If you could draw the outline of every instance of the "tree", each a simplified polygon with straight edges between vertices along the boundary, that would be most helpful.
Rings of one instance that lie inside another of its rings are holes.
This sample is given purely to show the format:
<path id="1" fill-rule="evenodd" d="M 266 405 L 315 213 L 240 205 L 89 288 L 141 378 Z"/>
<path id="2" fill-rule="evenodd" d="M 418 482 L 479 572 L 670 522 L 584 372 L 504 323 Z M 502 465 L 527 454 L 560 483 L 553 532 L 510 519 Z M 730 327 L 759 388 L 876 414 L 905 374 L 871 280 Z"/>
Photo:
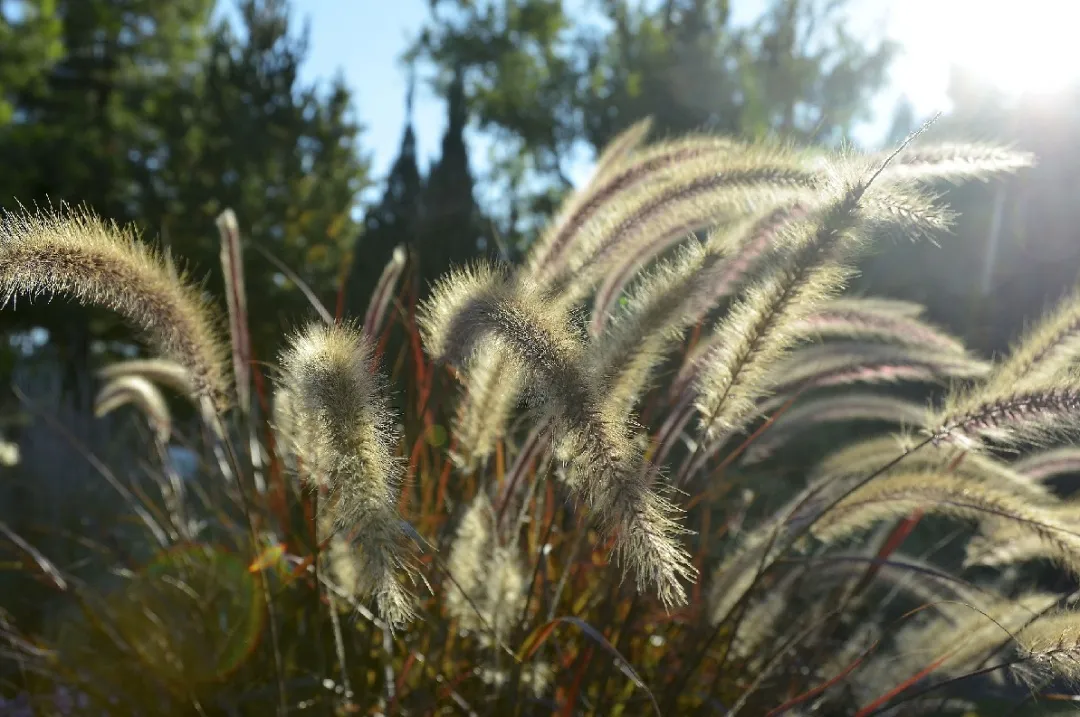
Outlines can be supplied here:
<path id="1" fill-rule="evenodd" d="M 462 68 L 467 99 L 482 128 L 492 132 L 500 152 L 494 163 L 494 178 L 504 196 L 517 196 L 523 184 L 531 195 L 520 203 L 526 214 L 545 210 L 570 183 L 567 174 L 572 158 L 584 149 L 594 152 L 624 128 L 645 116 L 653 116 L 658 136 L 703 129 L 747 136 L 775 135 L 800 141 L 838 142 L 867 111 L 869 95 L 881 86 L 895 47 L 884 39 L 870 46 L 847 31 L 844 0 L 774 0 L 759 20 L 748 27 L 734 27 L 727 0 L 669 0 L 659 3 L 601 0 L 592 6 L 597 11 L 572 21 L 561 0 L 510 0 L 506 2 L 434 0 L 432 18 L 415 51 L 441 68 Z"/>
<path id="2" fill-rule="evenodd" d="M 441 155 L 430 171 L 424 190 L 424 223 L 421 244 L 417 247 L 421 281 L 431 283 L 452 265 L 462 263 L 474 257 L 485 241 L 481 215 L 474 199 L 474 183 L 464 134 L 468 117 L 462 72 L 455 71 L 446 92 L 447 106 L 447 128 L 443 138 Z"/>
<path id="3" fill-rule="evenodd" d="M 84 204 L 107 219 L 139 225 L 146 239 L 171 246 L 195 276 L 208 277 L 207 288 L 220 296 L 222 288 L 214 217 L 228 205 L 236 211 L 247 239 L 271 251 L 331 305 L 350 246 L 359 234 L 359 194 L 367 180 L 367 163 L 357 145 L 361 128 L 353 116 L 350 96 L 340 79 L 325 88 L 298 79 L 307 49 L 306 34 L 294 32 L 286 0 L 245 0 L 239 4 L 240 27 L 209 21 L 214 0 L 55 0 L 35 0 L 16 25 L 5 20 L 0 37 L 17 32 L 22 39 L 13 52 L 0 49 L 0 89 L 14 119 L 0 126 L 0 151 L 7 169 L 0 178 L 0 207 L 64 202 Z M 300 292 L 254 251 L 245 254 L 254 323 L 252 333 L 259 358 L 271 358 L 283 332 L 311 310 Z M 69 349 L 66 365 L 89 370 L 91 337 L 129 341 L 131 337 L 106 315 L 80 312 L 66 305 L 61 312 L 42 305 L 36 311 L 2 315 L 7 327 L 48 326 L 54 341 Z M 49 62 L 53 24 L 50 17 L 62 26 L 59 57 Z"/>
<path id="4" fill-rule="evenodd" d="M 373 288 L 396 246 L 400 244 L 415 244 L 420 236 L 423 213 L 423 181 L 417 161 L 415 132 L 412 123 L 413 83 L 410 79 L 406 100 L 406 120 L 398 155 L 385 182 L 385 187 L 380 201 L 368 209 L 364 217 L 363 233 L 354 250 L 348 281 L 348 304 L 353 315 L 362 316 Z"/>
<path id="5" fill-rule="evenodd" d="M 520 234 L 527 235 L 554 207 L 569 185 L 568 161 L 583 136 L 575 105 L 581 76 L 576 49 L 568 44 L 574 27 L 560 0 L 520 0 L 474 3 L 467 0 L 437 0 L 432 3 L 432 18 L 411 54 L 436 66 L 436 81 L 452 73 L 461 73 L 466 103 L 479 128 L 492 140 L 488 158 L 493 170 L 486 179 L 500 196 L 515 198 L 498 207 L 486 207 L 501 224 L 500 232 L 512 241 Z"/>
<path id="6" fill-rule="evenodd" d="M 0 35 L 17 39 L 0 54 L 0 76 L 5 83 L 8 123 L 0 122 L 0 156 L 4 156 L 6 170 L 0 177 L 0 208 L 13 209 L 19 204 L 84 204 L 108 218 L 123 223 L 138 220 L 147 227 L 145 196 L 148 161 L 164 138 L 157 123 L 170 87 L 191 71 L 205 43 L 201 29 L 208 19 L 213 0 L 181 0 L 164 4 L 155 0 L 37 0 L 20 4 Z M 119 327 L 108 315 L 65 304 L 61 310 L 40 304 L 35 311 L 2 315 L 7 328 L 47 325 L 66 358 L 67 384 L 88 399 L 87 368 L 92 336 L 112 336 Z"/>
<path id="7" fill-rule="evenodd" d="M 357 147 L 360 127 L 353 114 L 349 92 L 339 77 L 325 90 L 299 81 L 299 71 L 307 52 L 307 33 L 294 34 L 285 0 L 245 0 L 240 5 L 241 31 L 224 22 L 212 30 L 203 72 L 177 88 L 166 124 L 169 138 L 160 155 L 160 168 L 153 183 L 153 216 L 161 217 L 162 232 L 199 274 L 212 274 L 211 289 L 222 291 L 214 217 L 227 206 L 234 209 L 247 240 L 268 250 L 309 285 L 324 304 L 333 308 L 348 253 L 362 230 L 358 215 L 359 194 L 367 183 L 367 161 Z M 272 358 L 285 330 L 312 311 L 301 291 L 256 252 L 245 252 L 250 303 L 258 306 L 252 330 L 257 356 Z"/>
<path id="8" fill-rule="evenodd" d="M 399 153 L 388 176 L 382 199 L 365 214 L 365 232 L 354 254 L 349 280 L 349 304 L 353 313 L 361 313 L 385 264 L 398 244 L 407 246 L 413 259 L 418 295 L 426 294 L 426 288 L 453 265 L 463 263 L 476 256 L 489 242 L 483 219 L 474 197 L 474 185 L 465 133 L 468 116 L 462 73 L 454 71 L 443 92 L 447 103 L 447 126 L 442 141 L 441 152 L 425 179 L 417 163 L 415 134 L 412 123 L 413 84 L 411 79 L 406 101 L 406 121 Z"/>

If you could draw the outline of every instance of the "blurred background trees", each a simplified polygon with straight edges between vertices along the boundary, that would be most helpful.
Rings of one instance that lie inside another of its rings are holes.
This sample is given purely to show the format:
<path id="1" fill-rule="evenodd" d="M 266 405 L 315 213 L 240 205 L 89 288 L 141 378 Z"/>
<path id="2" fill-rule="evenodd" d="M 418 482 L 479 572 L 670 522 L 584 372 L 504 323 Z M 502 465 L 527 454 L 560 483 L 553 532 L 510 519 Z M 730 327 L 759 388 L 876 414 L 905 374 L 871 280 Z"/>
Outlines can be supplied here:
<path id="1" fill-rule="evenodd" d="M 902 244 L 888 248 L 866 262 L 862 286 L 927 304 L 931 316 L 964 337 L 970 347 L 988 353 L 1004 350 L 1020 328 L 1076 285 L 1080 268 L 1080 181 L 1080 81 L 1060 92 L 1021 98 L 1011 97 L 985 79 L 957 69 L 951 76 L 949 95 L 954 107 L 929 133 L 934 138 L 992 139 L 1034 152 L 1038 165 L 994 186 L 970 185 L 960 188 L 940 187 L 960 216 L 954 231 L 933 248 Z"/>
<path id="2" fill-rule="evenodd" d="M 883 84 L 896 46 L 882 39 L 855 39 L 846 28 L 847 1 L 785 0 L 764 4 L 765 12 L 750 26 L 735 26 L 729 0 L 669 0 L 651 3 L 617 0 L 588 3 L 572 12 L 563 0 L 510 0 L 506 2 L 475 2 L 471 0 L 432 0 L 432 17 L 416 44 L 415 55 L 433 64 L 440 74 L 464 73 L 466 97 L 480 129 L 493 136 L 493 183 L 502 208 L 503 234 L 526 241 L 570 186 L 569 167 L 577 157 L 593 155 L 617 133 L 644 116 L 653 116 L 657 136 L 700 130 L 754 137 L 777 136 L 795 141 L 836 143 L 847 136 L 854 122 L 867 116 L 870 98 Z"/>
<path id="3" fill-rule="evenodd" d="M 7 167 L 0 181 L 0 206 L 84 204 L 117 223 L 136 223 L 146 237 L 174 250 L 195 276 L 210 276 L 209 290 L 220 293 L 221 281 L 214 273 L 219 251 L 213 218 L 228 205 L 236 211 L 247 232 L 329 300 L 342 263 L 359 233 L 358 194 L 369 181 L 366 158 L 358 144 L 359 128 L 347 89 L 338 81 L 323 88 L 301 84 L 297 72 L 307 53 L 306 38 L 293 25 L 283 0 L 245 0 L 238 6 L 238 25 L 212 18 L 213 0 L 184 0 L 168 3 L 107 0 L 36 1 L 5 6 L 3 32 L 22 37 L 12 58 L 0 53 L 3 98 L 10 108 L 0 129 L 0 153 Z M 86 316 L 68 307 L 4 315 L 4 320 L 46 325 L 53 340 L 65 346 L 72 366 L 88 366 L 90 337 L 112 338 L 117 327 L 102 316 Z M 274 306 L 253 329 L 259 356 L 271 353 L 283 326 L 279 312 L 289 315 L 305 310 L 304 299 L 258 255 L 248 258 L 264 270 L 251 272 L 248 289 Z"/>

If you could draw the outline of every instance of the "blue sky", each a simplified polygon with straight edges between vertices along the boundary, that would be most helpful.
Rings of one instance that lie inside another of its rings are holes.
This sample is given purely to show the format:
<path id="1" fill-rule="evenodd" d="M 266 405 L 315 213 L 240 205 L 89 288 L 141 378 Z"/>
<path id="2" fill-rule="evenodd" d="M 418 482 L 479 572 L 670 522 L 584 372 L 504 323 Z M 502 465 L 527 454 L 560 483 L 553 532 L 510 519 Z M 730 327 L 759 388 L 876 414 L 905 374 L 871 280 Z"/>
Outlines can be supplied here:
<path id="1" fill-rule="evenodd" d="M 1059 0 L 1025 0 L 1030 12 L 991 13 L 985 0 L 851 0 L 851 26 L 860 36 L 878 37 L 884 32 L 907 48 L 893 67 L 889 87 L 873 104 L 877 120 L 857 132 L 858 141 L 875 144 L 883 134 L 896 101 L 902 93 L 910 98 L 921 116 L 946 109 L 945 92 L 950 64 L 962 62 L 993 69 L 988 71 L 1012 82 L 1017 93 L 1030 86 L 1030 76 L 1046 77 L 1037 70 L 1042 66 L 1075 67 L 1075 63 L 1044 55 L 1047 47 L 1072 48 L 1073 42 L 1046 42 L 1054 27 L 1075 28 L 1072 6 Z M 366 128 L 362 143 L 372 157 L 376 176 L 383 176 L 396 155 L 403 125 L 406 72 L 399 58 L 428 16 L 428 0 L 294 0 L 293 11 L 311 22 L 311 55 L 304 70 L 308 78 L 328 78 L 341 71 L 355 95 L 357 110 Z M 421 157 L 425 160 L 437 151 L 445 121 L 443 104 L 420 82 L 417 91 L 414 118 Z M 732 0 L 734 22 L 743 22 L 758 16 L 768 0 Z M 474 147 L 474 164 L 482 164 L 482 151 Z M 571 8 L 581 6 L 589 0 L 566 0 Z M 1029 67 L 1020 58 L 1034 58 Z"/>

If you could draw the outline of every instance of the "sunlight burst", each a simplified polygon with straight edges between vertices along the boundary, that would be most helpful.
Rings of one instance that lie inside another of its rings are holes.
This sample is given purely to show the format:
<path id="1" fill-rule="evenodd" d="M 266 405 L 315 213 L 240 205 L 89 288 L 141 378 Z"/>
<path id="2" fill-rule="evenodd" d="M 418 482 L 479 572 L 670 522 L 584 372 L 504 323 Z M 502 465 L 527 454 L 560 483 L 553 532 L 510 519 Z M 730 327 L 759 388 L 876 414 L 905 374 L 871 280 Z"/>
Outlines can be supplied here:
<path id="1" fill-rule="evenodd" d="M 1080 4 L 1058 0 L 1030 0 L 1016 5 L 980 0 L 915 0 L 891 9 L 892 36 L 902 43 L 904 55 L 897 70 L 897 82 L 913 96 L 944 95 L 945 87 L 931 87 L 934 78 L 948 74 L 946 68 L 957 66 L 1013 97 L 1058 92 L 1080 82 L 1080 51 L 1077 47 L 1076 28 L 1080 20 Z"/>

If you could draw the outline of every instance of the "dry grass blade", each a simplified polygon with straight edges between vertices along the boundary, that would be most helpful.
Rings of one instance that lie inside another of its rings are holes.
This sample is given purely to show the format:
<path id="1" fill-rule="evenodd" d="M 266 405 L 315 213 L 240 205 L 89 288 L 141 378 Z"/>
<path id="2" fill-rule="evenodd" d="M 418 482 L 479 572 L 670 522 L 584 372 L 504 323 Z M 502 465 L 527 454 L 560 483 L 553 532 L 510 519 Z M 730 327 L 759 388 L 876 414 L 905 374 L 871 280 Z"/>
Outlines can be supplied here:
<path id="1" fill-rule="evenodd" d="M 595 628 L 580 618 L 572 616 L 563 616 L 555 618 L 537 629 L 531 637 L 527 639 L 521 651 L 524 660 L 528 660 L 551 635 L 554 627 L 562 623 L 574 625 L 580 629 L 592 640 L 598 644 L 615 660 L 619 670 L 629 678 L 635 686 L 646 693 L 657 715 L 661 714 L 659 705 L 654 695 L 645 682 L 618 650 Z"/>
<path id="2" fill-rule="evenodd" d="M 18 387 L 13 387 L 13 392 L 20 402 L 42 417 L 52 429 L 77 450 L 117 493 L 125 503 L 147 528 L 159 546 L 163 547 L 169 544 L 167 533 L 147 509 L 100 458 L 92 452 L 68 429 L 52 415 L 31 403 L 25 394 Z"/>
<path id="3" fill-rule="evenodd" d="M 44 575 L 46 575 L 55 587 L 60 590 L 68 590 L 68 584 L 61 573 L 51 561 L 24 539 L 16 533 L 4 522 L 0 520 L 0 533 L 31 558 Z"/>
<path id="4" fill-rule="evenodd" d="M 239 227 L 235 213 L 231 209 L 227 209 L 216 218 L 221 241 L 220 260 L 224 276 L 232 352 L 232 356 L 238 409 L 247 416 L 251 408 L 251 373 L 252 349 L 249 330 L 242 247 Z"/>
<path id="5" fill-rule="evenodd" d="M 302 292 L 309 303 L 326 325 L 332 325 L 336 322 L 333 317 L 306 282 L 289 267 L 263 247 L 257 244 L 252 244 L 253 248 L 261 254 L 269 261 L 290 281 Z"/>

